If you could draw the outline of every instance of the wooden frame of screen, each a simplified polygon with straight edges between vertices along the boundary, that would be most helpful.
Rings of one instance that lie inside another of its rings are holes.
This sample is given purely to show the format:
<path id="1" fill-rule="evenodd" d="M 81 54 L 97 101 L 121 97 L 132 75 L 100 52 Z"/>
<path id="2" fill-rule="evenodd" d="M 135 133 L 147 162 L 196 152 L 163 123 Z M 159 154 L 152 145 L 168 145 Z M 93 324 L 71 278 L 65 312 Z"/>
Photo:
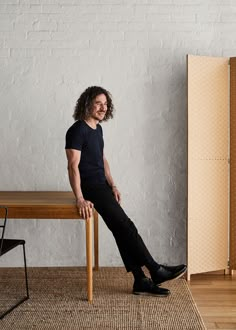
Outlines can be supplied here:
<path id="1" fill-rule="evenodd" d="M 229 198 L 229 181 L 228 177 L 229 169 L 229 161 L 228 149 L 229 141 L 228 137 L 229 125 L 229 91 L 228 58 L 187 55 L 188 87 L 188 184 L 187 245 L 188 281 L 191 274 L 214 271 L 228 268 L 228 232 Z"/>

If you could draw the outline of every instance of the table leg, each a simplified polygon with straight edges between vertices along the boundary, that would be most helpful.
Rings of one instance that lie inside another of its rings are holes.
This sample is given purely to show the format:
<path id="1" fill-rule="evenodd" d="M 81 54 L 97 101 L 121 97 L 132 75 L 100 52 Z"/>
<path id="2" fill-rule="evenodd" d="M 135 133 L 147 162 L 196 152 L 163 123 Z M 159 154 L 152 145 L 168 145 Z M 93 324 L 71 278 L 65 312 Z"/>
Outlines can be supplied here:
<path id="1" fill-rule="evenodd" d="M 91 304 L 93 297 L 93 281 L 92 256 L 92 217 L 86 219 L 86 248 L 87 268 L 87 292 L 88 300 Z"/>
<path id="2" fill-rule="evenodd" d="M 187 281 L 190 281 L 190 275 L 191 275 L 187 270 Z"/>
<path id="3" fill-rule="evenodd" d="M 94 212 L 94 249 L 95 263 L 94 270 L 98 271 L 99 269 L 99 245 L 98 230 L 98 214 L 96 210 Z"/>

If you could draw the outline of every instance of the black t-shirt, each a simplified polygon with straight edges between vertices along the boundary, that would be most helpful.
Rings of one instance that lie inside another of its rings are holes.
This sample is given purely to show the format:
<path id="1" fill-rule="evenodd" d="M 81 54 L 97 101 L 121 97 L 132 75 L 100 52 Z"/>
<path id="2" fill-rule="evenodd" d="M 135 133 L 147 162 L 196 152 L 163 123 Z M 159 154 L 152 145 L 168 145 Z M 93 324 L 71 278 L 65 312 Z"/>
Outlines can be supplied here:
<path id="1" fill-rule="evenodd" d="M 81 185 L 88 183 L 105 183 L 106 179 L 104 170 L 103 151 L 104 145 L 102 129 L 101 125 L 98 123 L 96 129 L 91 128 L 85 121 L 78 120 L 69 128 L 66 134 L 66 142 L 65 149 L 75 149 L 81 151 L 81 157 L 79 165 L 79 168 L 81 180 Z"/>

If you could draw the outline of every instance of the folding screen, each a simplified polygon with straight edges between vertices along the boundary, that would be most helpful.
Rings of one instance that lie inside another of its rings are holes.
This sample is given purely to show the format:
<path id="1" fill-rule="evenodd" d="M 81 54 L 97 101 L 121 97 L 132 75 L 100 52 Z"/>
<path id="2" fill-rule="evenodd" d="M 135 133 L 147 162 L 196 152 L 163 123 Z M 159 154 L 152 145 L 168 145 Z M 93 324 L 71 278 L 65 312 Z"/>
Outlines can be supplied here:
<path id="1" fill-rule="evenodd" d="M 217 58 L 202 56 L 194 56 L 188 55 L 187 60 L 188 82 L 188 209 L 187 236 L 188 280 L 191 274 L 226 269 L 228 264 L 229 208 L 229 87 L 228 58 Z"/>

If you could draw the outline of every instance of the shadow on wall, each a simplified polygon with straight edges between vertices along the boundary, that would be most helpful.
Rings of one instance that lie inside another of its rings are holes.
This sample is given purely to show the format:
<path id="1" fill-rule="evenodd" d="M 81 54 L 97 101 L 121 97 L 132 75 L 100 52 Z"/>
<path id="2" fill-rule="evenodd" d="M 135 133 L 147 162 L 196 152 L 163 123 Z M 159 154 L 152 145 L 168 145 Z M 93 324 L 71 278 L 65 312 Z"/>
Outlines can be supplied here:
<path id="1" fill-rule="evenodd" d="M 150 50 L 150 55 L 148 64 L 147 64 L 150 81 L 145 85 L 144 96 L 145 105 L 148 106 L 148 115 L 142 123 L 142 130 L 146 146 L 143 146 L 144 168 L 145 178 L 144 176 L 143 188 L 146 192 L 147 214 L 148 228 L 153 239 L 150 239 L 150 243 L 149 247 L 156 259 L 162 262 L 171 264 L 186 263 L 186 236 L 187 202 L 187 103 L 186 86 L 187 82 L 186 69 L 186 55 L 182 54 L 178 56 L 169 54 L 168 55 L 159 53 Z"/>

